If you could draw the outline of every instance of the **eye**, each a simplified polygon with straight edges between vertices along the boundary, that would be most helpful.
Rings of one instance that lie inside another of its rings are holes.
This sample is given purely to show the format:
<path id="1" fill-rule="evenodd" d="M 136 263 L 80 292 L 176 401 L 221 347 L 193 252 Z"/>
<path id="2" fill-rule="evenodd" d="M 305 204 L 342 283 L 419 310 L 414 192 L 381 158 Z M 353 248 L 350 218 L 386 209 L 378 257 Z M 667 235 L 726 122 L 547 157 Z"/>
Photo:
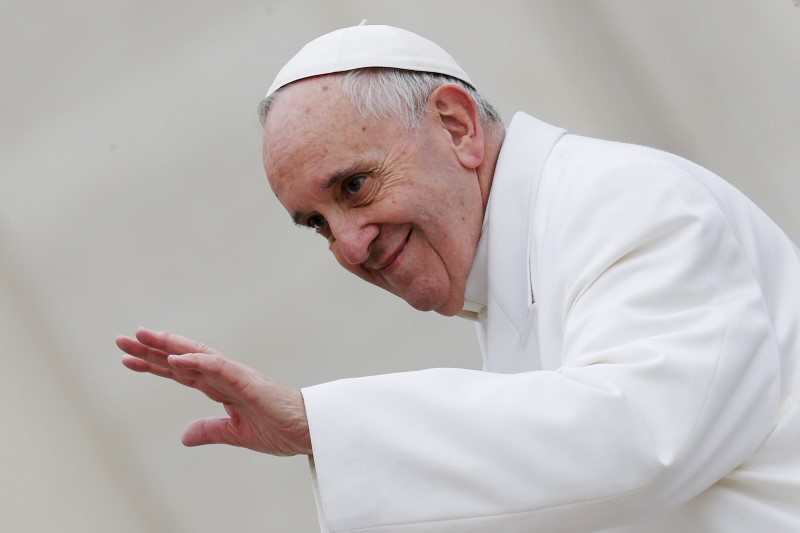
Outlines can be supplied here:
<path id="1" fill-rule="evenodd" d="M 322 215 L 316 214 L 308 217 L 305 222 L 306 226 L 315 230 L 319 233 L 323 232 L 327 225 L 327 221 Z"/>
<path id="2" fill-rule="evenodd" d="M 343 182 L 342 187 L 342 191 L 345 197 L 349 198 L 356 195 L 360 191 L 363 186 L 367 176 L 361 175 L 357 175 L 349 178 Z"/>

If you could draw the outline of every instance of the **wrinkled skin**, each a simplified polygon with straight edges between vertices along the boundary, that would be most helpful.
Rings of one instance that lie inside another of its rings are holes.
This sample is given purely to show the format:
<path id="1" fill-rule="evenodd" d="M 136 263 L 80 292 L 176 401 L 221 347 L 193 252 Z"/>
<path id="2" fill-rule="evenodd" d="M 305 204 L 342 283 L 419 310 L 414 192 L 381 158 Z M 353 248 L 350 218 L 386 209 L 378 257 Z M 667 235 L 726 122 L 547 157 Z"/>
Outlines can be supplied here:
<path id="1" fill-rule="evenodd" d="M 408 133 L 397 120 L 361 116 L 339 88 L 336 78 L 327 76 L 301 81 L 279 94 L 266 120 L 264 138 L 264 166 L 274 193 L 298 224 L 313 227 L 326 238 L 337 261 L 350 272 L 401 297 L 416 309 L 452 315 L 461 311 L 466 281 L 478 243 L 490 178 L 484 171 L 484 135 L 473 104 L 462 89 L 450 84 L 440 87 L 429 97 L 429 111 L 420 127 Z"/>
<path id="2" fill-rule="evenodd" d="M 225 444 L 243 447 L 274 455 L 311 454 L 311 445 L 301 391 L 285 385 L 242 364 L 228 359 L 216 350 L 196 341 L 166 332 L 158 332 L 139 327 L 134 337 L 120 336 L 116 339 L 117 346 L 126 354 L 121 362 L 132 371 L 150 373 L 199 390 L 212 400 L 223 404 L 228 417 L 202 419 L 192 422 L 184 431 L 182 441 L 187 447 L 208 444 Z"/>

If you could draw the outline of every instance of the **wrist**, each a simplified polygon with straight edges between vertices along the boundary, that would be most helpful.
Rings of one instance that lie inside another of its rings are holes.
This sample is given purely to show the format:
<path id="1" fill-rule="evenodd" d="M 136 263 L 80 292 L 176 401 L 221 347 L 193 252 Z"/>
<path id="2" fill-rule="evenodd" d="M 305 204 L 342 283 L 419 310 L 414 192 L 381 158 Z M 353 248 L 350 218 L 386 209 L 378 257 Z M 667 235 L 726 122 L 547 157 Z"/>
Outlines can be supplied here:
<path id="1" fill-rule="evenodd" d="M 288 443 L 291 450 L 294 454 L 304 454 L 309 456 L 313 454 L 309 428 L 304 401 L 302 394 L 299 390 L 294 390 L 293 394 L 291 423 L 284 427 L 281 432 Z"/>

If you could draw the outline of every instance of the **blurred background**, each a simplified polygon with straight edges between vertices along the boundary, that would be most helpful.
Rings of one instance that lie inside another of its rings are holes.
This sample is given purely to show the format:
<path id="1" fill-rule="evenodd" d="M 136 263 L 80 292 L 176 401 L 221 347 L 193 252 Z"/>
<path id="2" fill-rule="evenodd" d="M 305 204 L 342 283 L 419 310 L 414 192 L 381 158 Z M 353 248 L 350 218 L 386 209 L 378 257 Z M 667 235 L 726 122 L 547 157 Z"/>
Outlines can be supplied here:
<path id="1" fill-rule="evenodd" d="M 800 184 L 800 10 L 792 0 L 649 0 L 409 1 L 81 0 L 0 3 L 0 389 L 5 421 L 0 442 L 0 530 L 7 532 L 315 532 L 317 523 L 306 458 L 275 458 L 229 447 L 184 448 L 178 439 L 185 424 L 197 417 L 222 415 L 222 409 L 194 391 L 122 368 L 113 339 L 142 325 L 195 337 L 262 371 L 298 387 L 346 377 L 445 366 L 481 368 L 472 322 L 420 313 L 341 270 L 315 233 L 294 228 L 269 190 L 260 167 L 260 130 L 254 110 L 276 72 L 304 43 L 321 34 L 368 19 L 371 23 L 401 26 L 438 42 L 459 61 L 507 120 L 519 109 L 577 133 L 657 146 L 699 162 L 737 185 L 800 242 Z"/>

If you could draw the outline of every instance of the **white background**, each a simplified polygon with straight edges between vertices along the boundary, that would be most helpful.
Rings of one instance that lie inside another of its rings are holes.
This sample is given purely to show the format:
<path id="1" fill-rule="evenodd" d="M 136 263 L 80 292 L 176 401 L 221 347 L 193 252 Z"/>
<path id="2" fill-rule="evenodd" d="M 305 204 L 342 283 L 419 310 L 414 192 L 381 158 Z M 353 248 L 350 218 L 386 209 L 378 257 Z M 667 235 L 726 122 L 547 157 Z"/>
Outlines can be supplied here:
<path id="1" fill-rule="evenodd" d="M 737 185 L 800 242 L 800 185 L 800 11 L 791 0 L 590 0 L 391 2 L 360 1 L 84 0 L 5 2 L 0 5 L 0 398 L 4 409 L 0 448 L 0 530 L 35 532 L 198 532 L 315 531 L 316 517 L 305 458 L 274 458 L 228 447 L 183 448 L 178 439 L 185 424 L 196 417 L 222 414 L 222 410 L 196 392 L 123 369 L 112 339 L 140 324 L 190 335 L 292 385 L 305 386 L 337 378 L 442 366 L 481 367 L 470 322 L 414 312 L 403 303 L 340 270 L 317 235 L 293 227 L 268 188 L 260 166 L 260 131 L 254 109 L 280 66 L 310 38 L 362 20 L 405 27 L 438 42 L 458 60 L 507 120 L 519 109 L 577 133 L 656 146 L 698 161 Z"/>

